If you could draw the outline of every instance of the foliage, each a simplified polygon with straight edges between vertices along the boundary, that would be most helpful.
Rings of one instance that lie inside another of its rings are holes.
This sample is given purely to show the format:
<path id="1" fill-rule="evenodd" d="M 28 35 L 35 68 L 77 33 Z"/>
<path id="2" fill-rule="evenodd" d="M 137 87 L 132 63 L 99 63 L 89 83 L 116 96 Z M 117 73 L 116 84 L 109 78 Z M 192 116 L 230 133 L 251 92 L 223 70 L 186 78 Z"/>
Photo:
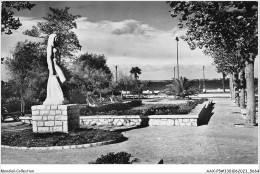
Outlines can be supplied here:
<path id="1" fill-rule="evenodd" d="M 138 67 L 132 67 L 130 71 L 131 74 L 134 74 L 135 81 L 136 80 L 139 78 L 138 74 L 141 74 L 141 69 Z"/>
<path id="2" fill-rule="evenodd" d="M 119 84 L 119 83 L 113 80 L 111 80 L 109 84 L 109 92 L 113 93 L 111 94 L 114 95 L 114 93 L 118 94 L 118 90 L 120 85 Z"/>
<path id="3" fill-rule="evenodd" d="M 41 44 L 39 43 L 24 41 L 26 42 L 18 42 L 13 53 L 13 58 L 7 58 L 4 63 L 9 71 L 11 76 L 13 87 L 18 95 L 19 93 L 21 102 L 26 98 L 39 97 L 39 93 L 43 88 L 43 84 L 47 78 L 47 64 L 44 60 L 44 54 L 41 50 Z"/>
<path id="4" fill-rule="evenodd" d="M 71 80 L 70 79 L 71 84 L 75 84 L 71 87 L 75 87 L 72 89 L 77 89 L 86 94 L 88 93 L 88 91 L 93 93 L 97 92 L 99 93 L 106 92 L 107 88 L 108 88 L 112 78 L 112 74 L 109 68 L 106 63 L 107 58 L 103 55 L 99 55 L 86 53 L 82 55 L 74 62 L 73 67 L 73 72 Z"/>
<path id="5" fill-rule="evenodd" d="M 182 38 L 189 43 L 191 49 L 195 49 L 196 47 L 203 48 L 208 52 L 213 52 L 217 59 L 222 58 L 226 59 L 229 61 L 235 56 L 222 57 L 216 56 L 222 49 L 225 53 L 237 55 L 242 64 L 244 61 L 247 71 L 246 80 L 247 86 L 247 120 L 246 122 L 252 125 L 255 125 L 255 105 L 254 82 L 254 61 L 258 52 L 258 1 L 199 1 L 201 2 L 193 1 L 183 2 L 174 1 L 168 2 L 171 8 L 171 13 L 172 17 L 178 17 L 180 22 L 179 23 L 180 29 L 186 24 L 187 29 L 186 36 Z M 236 66 L 234 63 L 232 66 Z"/>
<path id="6" fill-rule="evenodd" d="M 169 91 L 173 92 L 174 95 L 175 93 L 175 95 L 180 97 L 181 98 L 185 98 L 187 96 L 194 94 L 194 91 L 190 89 L 193 85 L 193 81 L 188 80 L 186 77 L 182 77 L 179 79 L 173 79 L 172 84 L 168 85 L 167 86 Z"/>
<path id="7" fill-rule="evenodd" d="M 119 111 L 128 110 L 134 107 L 140 106 L 142 103 L 142 101 L 140 100 L 134 100 L 127 103 L 113 103 L 96 107 L 85 106 L 80 108 L 80 114 L 83 115 L 91 115 L 99 113 L 108 113 L 110 111 Z"/>
<path id="8" fill-rule="evenodd" d="M 123 90 L 123 89 L 127 91 L 128 90 L 132 88 L 134 83 L 134 79 L 130 76 L 126 75 L 122 73 L 120 73 L 119 76 L 118 84 L 121 89 Z"/>
<path id="9" fill-rule="evenodd" d="M 46 58 L 45 53 L 45 49 L 43 48 L 41 43 L 38 43 L 27 41 L 23 42 L 18 42 L 13 53 L 13 58 L 7 58 L 4 63 L 9 71 L 10 71 L 11 79 L 8 84 L 10 83 L 11 87 L 13 94 L 10 94 L 7 98 L 16 96 L 20 95 L 20 98 L 27 100 L 26 104 L 30 104 L 32 102 L 36 102 L 39 104 L 45 100 L 47 94 L 46 89 L 48 78 L 48 71 Z M 63 66 L 65 65 L 60 65 L 60 66 L 64 73 L 68 79 L 71 73 Z M 63 92 L 66 94 L 68 90 L 63 88 Z"/>
<path id="10" fill-rule="evenodd" d="M 1 21 L 1 33 L 5 32 L 4 33 L 9 35 L 12 34 L 12 30 L 16 30 L 22 25 L 20 22 L 19 18 L 17 19 L 14 18 L 14 10 L 21 11 L 19 10 L 23 10 L 27 9 L 30 10 L 36 5 L 26 1 L 2 1 Z"/>
<path id="11" fill-rule="evenodd" d="M 119 152 L 115 154 L 112 152 L 113 153 L 109 153 L 106 155 L 101 155 L 100 159 L 99 157 L 95 162 L 91 162 L 88 164 L 131 164 L 132 162 L 130 160 L 131 154 L 124 152 Z"/>
<path id="12" fill-rule="evenodd" d="M 37 27 L 33 26 L 32 30 L 26 30 L 23 34 L 28 35 L 34 37 L 44 37 L 45 39 L 45 44 L 47 44 L 48 36 L 53 33 L 57 33 L 58 37 L 59 55 L 60 60 L 61 58 L 69 60 L 73 59 L 73 53 L 74 53 L 81 49 L 81 45 L 80 45 L 77 37 L 73 30 L 73 29 L 77 28 L 77 25 L 75 21 L 81 15 L 74 15 L 69 13 L 69 7 L 65 7 L 65 9 L 61 9 L 55 8 L 50 7 L 50 13 L 47 13 L 45 17 L 42 18 L 46 21 L 42 22 L 38 22 Z M 44 36 L 41 35 L 43 34 Z"/>
<path id="13" fill-rule="evenodd" d="M 16 93 L 16 89 L 14 87 L 15 82 L 12 80 L 11 80 L 7 82 L 1 81 L 1 103 L 2 105 L 8 102 L 11 97 L 16 97 L 20 96 Z"/>
<path id="14" fill-rule="evenodd" d="M 192 49 L 198 47 L 213 50 L 223 48 L 229 53 L 236 52 L 243 56 L 243 59 L 250 59 L 250 53 L 254 58 L 257 54 L 257 21 L 258 17 L 257 12 L 257 7 L 258 5 L 256 1 L 227 1 L 223 2 L 215 1 L 205 1 L 195 2 L 197 1 L 181 2 L 176 1 L 172 2 L 168 2 L 171 8 L 171 13 L 172 17 L 178 17 L 180 22 L 178 23 L 181 29 L 186 23 L 187 31 L 186 35 L 183 39 L 188 42 L 188 43 Z"/>
<path id="15" fill-rule="evenodd" d="M 80 115 L 86 115 L 84 116 L 91 115 L 167 115 L 184 114 L 188 114 L 191 110 L 195 108 L 197 104 L 201 104 L 205 101 L 207 101 L 207 99 L 203 98 L 201 99 L 193 100 L 188 102 L 184 104 L 172 105 L 173 104 L 165 105 L 156 105 L 147 109 L 130 109 L 135 106 L 131 106 L 133 107 L 124 106 L 120 104 L 112 104 L 102 108 L 95 108 L 87 106 L 88 107 L 81 108 L 80 113 Z M 137 107 L 139 103 L 136 103 Z"/>

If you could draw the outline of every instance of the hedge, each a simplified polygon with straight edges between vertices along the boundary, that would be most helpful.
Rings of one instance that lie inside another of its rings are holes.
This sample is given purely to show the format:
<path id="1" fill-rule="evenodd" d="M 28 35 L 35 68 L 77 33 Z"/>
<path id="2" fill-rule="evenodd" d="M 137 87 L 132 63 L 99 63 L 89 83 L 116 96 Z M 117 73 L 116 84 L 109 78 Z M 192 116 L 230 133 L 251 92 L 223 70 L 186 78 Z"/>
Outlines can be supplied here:
<path id="1" fill-rule="evenodd" d="M 186 102 L 188 103 L 175 105 L 176 104 L 168 105 L 156 105 L 148 109 L 130 110 L 133 107 L 140 106 L 142 102 L 138 101 L 133 101 L 129 103 L 126 104 L 122 103 L 116 103 L 104 106 L 97 107 L 95 108 L 87 106 L 80 109 L 80 115 L 88 116 L 89 115 L 175 115 L 188 114 L 191 110 L 195 108 L 197 104 L 201 104 L 205 101 L 207 101 L 207 99 L 203 98 L 201 99 L 196 99 L 192 101 L 190 101 Z"/>

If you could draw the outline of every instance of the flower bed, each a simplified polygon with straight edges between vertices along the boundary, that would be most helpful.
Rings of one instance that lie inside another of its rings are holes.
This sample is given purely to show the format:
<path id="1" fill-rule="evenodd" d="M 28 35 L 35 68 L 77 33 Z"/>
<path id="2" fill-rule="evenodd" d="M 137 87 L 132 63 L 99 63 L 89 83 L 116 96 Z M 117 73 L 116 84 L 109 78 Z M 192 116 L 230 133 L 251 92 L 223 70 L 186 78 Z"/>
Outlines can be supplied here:
<path id="1" fill-rule="evenodd" d="M 136 113 L 142 113 L 139 115 L 106 115 L 108 114 L 100 115 L 80 116 L 80 125 L 91 125 L 89 126 L 98 125 L 103 125 L 130 126 L 155 126 L 159 125 L 176 126 L 197 126 L 198 124 L 198 119 L 203 115 L 199 115 L 205 112 L 201 112 L 204 110 L 210 105 L 206 103 L 210 103 L 212 102 L 208 102 L 204 99 L 191 103 L 189 102 L 183 106 L 179 106 L 177 110 L 181 108 L 192 110 L 189 114 L 171 114 L 171 111 L 176 111 L 176 106 L 161 107 L 161 106 L 156 109 L 148 109 L 149 112 L 143 113 L 139 111 L 136 111 Z M 156 115 L 144 115 L 147 114 L 152 113 L 152 110 L 153 111 L 157 112 L 158 109 L 158 114 Z M 159 111 L 163 111 L 160 113 L 164 113 L 167 112 L 167 114 L 159 114 L 160 112 Z M 198 104 L 196 108 L 194 109 L 195 105 L 196 106 L 196 102 Z M 186 110 L 183 111 L 187 113 Z M 201 104 L 199 103 L 204 102 Z M 170 109 L 168 108 L 171 107 Z"/>
<path id="2" fill-rule="evenodd" d="M 118 111 L 123 111 L 128 110 L 134 107 L 140 106 L 142 103 L 142 101 L 140 100 L 135 100 L 125 103 L 113 103 L 105 105 L 99 106 L 100 107 L 83 106 L 80 109 L 80 115 L 98 115 L 100 113 L 107 113 L 113 111 L 113 112 Z"/>
<path id="3" fill-rule="evenodd" d="M 148 108 L 150 109 L 139 109 L 135 110 L 130 108 L 141 105 L 141 101 L 140 100 L 131 102 L 126 104 L 122 103 L 117 103 L 99 107 L 96 108 L 87 106 L 83 108 L 81 108 L 80 115 L 88 116 L 91 115 L 145 115 L 143 116 L 150 115 L 179 115 L 188 114 L 191 110 L 195 108 L 197 104 L 201 104 L 205 101 L 207 101 L 207 99 L 203 98 L 201 99 L 196 99 L 188 102 L 184 104 L 170 104 L 164 105 L 166 104 L 153 105 L 155 106 Z"/>
<path id="4" fill-rule="evenodd" d="M 73 145 L 77 145 L 91 143 L 106 141 L 113 140 L 116 142 L 122 141 L 126 138 L 123 135 L 117 132 L 113 132 L 102 130 L 89 130 L 80 129 L 73 131 L 68 134 L 64 133 L 34 133 L 30 130 L 25 130 L 21 132 L 8 132 L 2 131 L 1 133 L 1 137 L 2 145 L 14 146 L 23 147 L 45 147 L 56 146 Z"/>

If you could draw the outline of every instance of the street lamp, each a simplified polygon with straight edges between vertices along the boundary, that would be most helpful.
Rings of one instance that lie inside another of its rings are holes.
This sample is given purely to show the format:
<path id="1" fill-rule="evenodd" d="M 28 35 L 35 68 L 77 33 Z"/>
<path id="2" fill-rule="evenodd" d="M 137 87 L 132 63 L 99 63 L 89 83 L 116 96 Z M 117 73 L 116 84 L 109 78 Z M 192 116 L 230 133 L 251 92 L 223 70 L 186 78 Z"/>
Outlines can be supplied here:
<path id="1" fill-rule="evenodd" d="M 177 77 L 179 80 L 179 68 L 178 55 L 178 44 L 179 38 L 177 36 L 175 40 L 177 41 Z"/>
<path id="2" fill-rule="evenodd" d="M 117 65 L 115 66 L 116 72 L 116 84 L 117 82 L 117 70 L 118 66 Z"/>

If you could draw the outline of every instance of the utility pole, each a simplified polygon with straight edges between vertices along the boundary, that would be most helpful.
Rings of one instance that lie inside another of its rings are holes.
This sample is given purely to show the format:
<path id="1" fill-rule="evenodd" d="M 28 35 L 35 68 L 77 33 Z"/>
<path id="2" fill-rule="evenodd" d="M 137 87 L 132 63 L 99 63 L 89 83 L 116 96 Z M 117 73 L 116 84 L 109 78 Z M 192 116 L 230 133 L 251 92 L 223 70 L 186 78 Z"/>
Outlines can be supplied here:
<path id="1" fill-rule="evenodd" d="M 116 84 L 117 82 L 117 66 L 118 68 L 117 64 L 115 67 L 116 71 Z"/>
<path id="2" fill-rule="evenodd" d="M 176 78 L 175 75 L 175 66 L 174 69 L 174 80 Z"/>
<path id="3" fill-rule="evenodd" d="M 177 41 L 177 77 L 179 80 L 179 68 L 178 55 L 178 44 L 179 38 L 177 36 L 175 40 Z"/>

